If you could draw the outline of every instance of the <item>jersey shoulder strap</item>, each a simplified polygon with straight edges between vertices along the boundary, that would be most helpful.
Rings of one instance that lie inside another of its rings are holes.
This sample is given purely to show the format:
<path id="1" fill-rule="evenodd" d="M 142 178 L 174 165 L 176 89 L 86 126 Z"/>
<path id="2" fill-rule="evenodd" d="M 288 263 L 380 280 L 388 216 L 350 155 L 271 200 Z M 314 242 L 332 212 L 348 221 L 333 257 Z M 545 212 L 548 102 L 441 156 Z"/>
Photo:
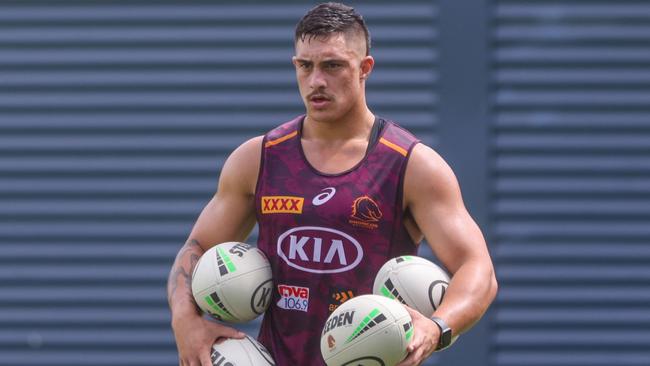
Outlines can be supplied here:
<path id="1" fill-rule="evenodd" d="M 268 148 L 282 143 L 295 137 L 298 136 L 301 123 L 304 117 L 302 115 L 297 117 L 290 121 L 284 123 L 268 132 L 264 137 L 264 148 Z"/>
<path id="2" fill-rule="evenodd" d="M 415 145 L 421 141 L 414 136 L 414 135 L 394 122 L 387 120 L 387 124 L 384 132 L 380 137 L 378 142 L 407 158 L 410 152 Z"/>

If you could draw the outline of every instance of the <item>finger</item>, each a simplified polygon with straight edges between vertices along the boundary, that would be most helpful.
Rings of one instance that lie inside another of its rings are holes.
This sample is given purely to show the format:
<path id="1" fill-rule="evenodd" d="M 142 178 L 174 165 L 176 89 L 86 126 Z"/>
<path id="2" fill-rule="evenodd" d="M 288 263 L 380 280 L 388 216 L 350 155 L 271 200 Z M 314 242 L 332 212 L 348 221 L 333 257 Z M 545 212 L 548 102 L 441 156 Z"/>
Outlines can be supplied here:
<path id="1" fill-rule="evenodd" d="M 417 365 L 421 362 L 422 352 L 422 348 L 417 348 L 411 353 L 409 353 L 407 357 L 401 362 L 397 365 L 395 366 L 413 366 Z"/>
<path id="2" fill-rule="evenodd" d="M 416 311 L 413 308 L 406 304 L 402 304 L 403 307 L 410 313 Z"/>
<path id="3" fill-rule="evenodd" d="M 414 350 L 414 352 L 410 354 L 408 358 L 409 360 L 409 365 L 417 365 L 420 361 L 422 357 L 422 348 L 417 348 L 419 349 Z"/>
<path id="4" fill-rule="evenodd" d="M 408 366 L 407 359 L 403 360 L 394 366 Z"/>
<path id="5" fill-rule="evenodd" d="M 417 337 L 417 336 L 408 344 L 407 348 L 407 352 L 411 353 L 416 349 L 420 347 L 423 343 L 423 338 L 421 337 Z"/>
<path id="6" fill-rule="evenodd" d="M 418 345 L 416 342 L 415 344 L 415 340 L 410 343 L 409 343 L 407 347 L 407 351 L 409 354 L 413 352 L 418 346 Z"/>
<path id="7" fill-rule="evenodd" d="M 217 335 L 215 338 L 216 341 L 216 338 L 233 338 L 240 339 L 245 338 L 246 334 L 233 328 L 225 326 L 221 326 L 218 330 L 216 330 Z"/>
<path id="8" fill-rule="evenodd" d="M 404 307 L 407 311 L 411 317 L 413 316 L 415 311 L 410 307 L 406 305 L 403 304 Z"/>
<path id="9" fill-rule="evenodd" d="M 202 352 L 200 355 L 200 366 L 213 366 L 211 358 L 210 352 Z"/>
<path id="10" fill-rule="evenodd" d="M 413 357 L 414 353 L 417 348 L 414 344 L 415 338 L 407 347 L 407 356 L 399 363 L 395 366 L 408 366 L 412 364 Z"/>
<path id="11" fill-rule="evenodd" d="M 412 308 L 407 305 L 404 305 L 405 308 L 409 314 L 412 318 L 415 317 L 422 317 L 423 315 L 418 311 Z"/>
<path id="12" fill-rule="evenodd" d="M 396 365 L 394 366 L 412 366 L 413 364 L 413 360 L 410 354 L 408 357 L 407 357 Z"/>

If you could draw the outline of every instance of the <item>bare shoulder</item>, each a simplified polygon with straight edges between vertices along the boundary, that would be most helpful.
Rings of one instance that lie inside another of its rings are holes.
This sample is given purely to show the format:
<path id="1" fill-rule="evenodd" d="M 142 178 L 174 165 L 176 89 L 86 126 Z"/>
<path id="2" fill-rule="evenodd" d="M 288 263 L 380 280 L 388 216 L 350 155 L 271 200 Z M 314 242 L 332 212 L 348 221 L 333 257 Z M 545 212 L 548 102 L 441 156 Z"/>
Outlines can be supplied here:
<path id="1" fill-rule="evenodd" d="M 413 152 L 407 167 L 404 185 L 404 203 L 435 254 L 450 272 L 454 273 L 465 263 L 469 260 L 478 259 L 482 263 L 489 263 L 489 256 L 481 230 L 466 209 L 457 179 L 452 170 L 442 157 L 432 149 L 423 145 L 418 145 Z"/>
<path id="2" fill-rule="evenodd" d="M 244 241 L 254 226 L 255 222 L 255 213 L 254 196 L 257 177 L 260 164 L 260 160 L 262 137 L 255 137 L 245 142 L 232 152 L 223 166 L 219 179 L 217 191 L 214 196 L 203 209 L 190 234 L 190 239 L 197 240 L 205 251 L 217 243 L 228 241 Z"/>
<path id="3" fill-rule="evenodd" d="M 432 199 L 435 201 L 460 200 L 460 190 L 457 179 L 452 169 L 442 157 L 435 151 L 431 148 L 423 144 L 417 144 L 411 153 L 405 174 L 404 189 L 405 205 L 409 206 L 413 203 L 420 201 L 424 198 Z"/>
<path id="4" fill-rule="evenodd" d="M 243 190 L 248 194 L 254 194 L 258 174 L 260 166 L 263 136 L 257 136 L 246 141 L 233 151 L 224 164 L 220 177 L 219 190 Z"/>

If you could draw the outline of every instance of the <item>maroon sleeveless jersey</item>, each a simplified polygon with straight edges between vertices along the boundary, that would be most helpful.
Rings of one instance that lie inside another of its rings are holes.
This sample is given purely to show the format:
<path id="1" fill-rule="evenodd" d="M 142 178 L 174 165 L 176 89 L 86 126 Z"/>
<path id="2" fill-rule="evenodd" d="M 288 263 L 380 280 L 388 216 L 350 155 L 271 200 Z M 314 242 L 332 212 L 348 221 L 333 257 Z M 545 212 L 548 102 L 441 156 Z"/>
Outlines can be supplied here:
<path id="1" fill-rule="evenodd" d="M 371 146 L 363 160 L 351 169 L 339 174 L 325 174 L 318 171 L 306 160 L 301 144 L 300 134 L 304 115 L 271 130 L 264 138 L 261 164 L 255 198 L 259 228 L 258 247 L 267 254 L 272 267 L 274 287 L 271 303 L 265 314 L 258 338 L 270 351 L 278 365 L 324 365 L 320 351 L 320 335 L 327 318 L 336 307 L 351 297 L 371 293 L 375 275 L 386 261 L 396 256 L 416 253 L 417 247 L 408 234 L 403 222 L 402 195 L 404 175 L 409 154 L 417 141 L 415 137 L 391 121 L 386 121 L 377 142 Z"/>

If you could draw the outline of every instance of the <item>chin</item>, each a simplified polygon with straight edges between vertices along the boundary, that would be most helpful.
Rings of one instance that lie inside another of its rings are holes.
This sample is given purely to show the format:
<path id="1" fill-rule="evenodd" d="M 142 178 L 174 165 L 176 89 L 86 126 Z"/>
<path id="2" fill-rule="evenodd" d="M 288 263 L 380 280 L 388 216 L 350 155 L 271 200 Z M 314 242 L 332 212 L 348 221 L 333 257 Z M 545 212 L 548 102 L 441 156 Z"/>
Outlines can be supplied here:
<path id="1" fill-rule="evenodd" d="M 328 123 L 335 122 L 340 119 L 340 115 L 330 110 L 307 110 L 307 116 L 312 120 L 320 122 Z"/>

